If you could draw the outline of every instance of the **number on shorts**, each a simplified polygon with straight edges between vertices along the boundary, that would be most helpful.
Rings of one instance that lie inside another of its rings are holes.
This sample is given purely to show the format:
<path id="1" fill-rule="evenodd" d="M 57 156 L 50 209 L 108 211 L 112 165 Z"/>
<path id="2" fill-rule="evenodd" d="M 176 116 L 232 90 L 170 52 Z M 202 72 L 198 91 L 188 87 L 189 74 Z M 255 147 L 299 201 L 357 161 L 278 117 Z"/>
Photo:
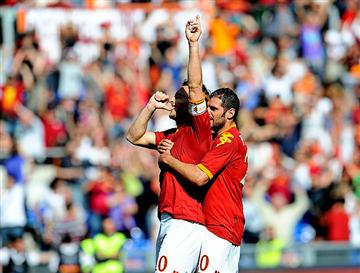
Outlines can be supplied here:
<path id="1" fill-rule="evenodd" d="M 162 272 L 166 269 L 168 261 L 167 262 L 167 257 L 165 256 L 161 256 L 160 260 L 159 258 L 158 267 L 159 271 Z"/>
<path id="2" fill-rule="evenodd" d="M 200 263 L 200 270 L 206 270 L 209 264 L 209 259 L 207 255 L 203 255 L 201 258 Z"/>

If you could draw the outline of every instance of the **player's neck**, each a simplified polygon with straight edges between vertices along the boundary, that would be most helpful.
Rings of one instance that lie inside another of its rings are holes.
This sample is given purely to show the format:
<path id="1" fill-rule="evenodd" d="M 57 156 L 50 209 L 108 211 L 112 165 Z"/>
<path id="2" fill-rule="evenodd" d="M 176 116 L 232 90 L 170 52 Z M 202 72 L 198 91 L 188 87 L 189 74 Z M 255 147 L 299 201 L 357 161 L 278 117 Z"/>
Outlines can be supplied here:
<path id="1" fill-rule="evenodd" d="M 236 123 L 233 121 L 229 121 L 225 123 L 223 127 L 218 130 L 217 135 L 219 135 L 224 132 L 234 127 L 236 127 Z"/>

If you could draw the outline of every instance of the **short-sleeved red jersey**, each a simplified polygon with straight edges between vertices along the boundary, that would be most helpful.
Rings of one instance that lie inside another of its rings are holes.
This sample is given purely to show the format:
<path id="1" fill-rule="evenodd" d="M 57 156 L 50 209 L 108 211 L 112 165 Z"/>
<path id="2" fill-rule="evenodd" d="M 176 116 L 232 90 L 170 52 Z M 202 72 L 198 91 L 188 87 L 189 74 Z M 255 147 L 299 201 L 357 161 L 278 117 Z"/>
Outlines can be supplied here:
<path id="1" fill-rule="evenodd" d="M 160 164 L 161 173 L 160 178 L 160 184 L 161 188 L 159 206 L 159 212 L 165 212 L 170 214 L 174 218 L 205 224 L 204 212 L 202 207 L 203 193 L 203 189 L 189 183 L 178 176 L 171 170 L 166 165 Z M 207 110 L 201 114 L 193 116 L 192 125 L 185 125 L 178 128 L 168 130 L 164 132 L 156 132 L 156 146 L 164 138 L 171 139 L 174 143 L 171 153 L 174 157 L 183 162 L 192 164 L 196 164 L 200 163 L 205 154 L 209 151 L 211 143 L 211 133 L 209 117 Z"/>
<path id="2" fill-rule="evenodd" d="M 203 207 L 205 215 L 206 223 L 208 230 L 218 236 L 236 245 L 240 245 L 244 228 L 245 220 L 243 212 L 242 199 L 242 190 L 248 166 L 247 157 L 247 147 L 235 125 L 227 130 L 219 134 L 212 143 L 212 148 L 205 156 L 198 167 L 209 176 L 211 185 L 204 199 Z"/>

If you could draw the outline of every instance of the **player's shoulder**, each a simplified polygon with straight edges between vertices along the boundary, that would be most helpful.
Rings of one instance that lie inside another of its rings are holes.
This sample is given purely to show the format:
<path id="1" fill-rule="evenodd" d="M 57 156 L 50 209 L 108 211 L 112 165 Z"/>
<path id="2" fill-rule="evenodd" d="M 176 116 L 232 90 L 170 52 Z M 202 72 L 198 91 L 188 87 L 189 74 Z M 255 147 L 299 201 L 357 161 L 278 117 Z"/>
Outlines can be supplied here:
<path id="1" fill-rule="evenodd" d="M 236 144 L 238 135 L 235 130 L 229 130 L 222 132 L 218 135 L 216 139 L 215 138 L 216 147 L 219 147 L 225 145 L 227 146 Z"/>

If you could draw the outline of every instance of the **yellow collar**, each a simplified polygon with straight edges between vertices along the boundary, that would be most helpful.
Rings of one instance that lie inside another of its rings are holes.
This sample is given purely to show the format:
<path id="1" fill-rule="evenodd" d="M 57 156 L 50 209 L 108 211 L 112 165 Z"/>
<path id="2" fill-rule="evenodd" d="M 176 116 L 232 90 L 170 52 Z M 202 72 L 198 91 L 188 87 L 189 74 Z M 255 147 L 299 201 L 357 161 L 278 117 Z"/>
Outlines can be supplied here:
<path id="1" fill-rule="evenodd" d="M 219 135 L 226 131 L 231 129 L 232 128 L 236 127 L 236 123 L 234 122 L 232 122 L 229 127 L 225 128 L 218 133 L 217 135 Z"/>

